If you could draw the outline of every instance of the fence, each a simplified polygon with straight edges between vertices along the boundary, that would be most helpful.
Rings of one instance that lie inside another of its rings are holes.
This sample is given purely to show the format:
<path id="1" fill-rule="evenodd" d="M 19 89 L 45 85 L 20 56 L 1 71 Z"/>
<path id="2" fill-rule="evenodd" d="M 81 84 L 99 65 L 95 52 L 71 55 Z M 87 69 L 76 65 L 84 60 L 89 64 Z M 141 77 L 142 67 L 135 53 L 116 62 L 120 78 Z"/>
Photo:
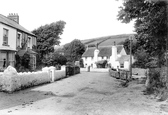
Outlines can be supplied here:
<path id="1" fill-rule="evenodd" d="M 114 70 L 116 69 L 111 69 L 110 67 L 109 72 L 109 73 L 112 77 L 119 78 L 125 80 L 129 79 L 130 78 L 130 74 L 129 76 L 130 72 L 126 70 L 121 70 L 121 69 L 118 71 Z"/>

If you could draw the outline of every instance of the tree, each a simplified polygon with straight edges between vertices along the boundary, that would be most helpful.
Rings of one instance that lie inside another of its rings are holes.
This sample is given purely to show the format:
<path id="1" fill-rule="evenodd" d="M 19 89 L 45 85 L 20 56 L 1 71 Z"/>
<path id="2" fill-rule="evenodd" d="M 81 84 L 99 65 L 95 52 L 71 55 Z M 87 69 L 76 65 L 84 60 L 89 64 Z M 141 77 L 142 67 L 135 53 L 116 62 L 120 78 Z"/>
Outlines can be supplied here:
<path id="1" fill-rule="evenodd" d="M 74 40 L 70 43 L 66 44 L 64 47 L 64 52 L 65 56 L 67 59 L 67 61 L 72 61 L 70 62 L 79 61 L 81 59 L 83 52 L 84 54 L 85 49 L 85 45 L 82 43 L 80 42 L 82 41 L 76 39 Z"/>
<path id="2" fill-rule="evenodd" d="M 137 37 L 136 37 L 138 45 L 140 46 L 151 56 L 156 57 L 159 59 L 164 56 L 162 56 L 165 51 L 166 47 L 166 30 L 168 29 L 166 23 L 167 23 L 166 20 L 167 19 L 166 14 L 166 4 L 164 1 L 154 2 L 146 2 L 146 0 L 125 0 L 124 4 L 123 2 L 123 7 L 121 7 L 118 15 L 118 19 L 125 23 L 129 23 L 131 20 L 135 20 L 135 30 L 137 33 Z"/>
<path id="3" fill-rule="evenodd" d="M 123 42 L 124 49 L 125 49 L 127 54 L 130 54 L 130 41 L 131 40 L 127 39 Z M 132 54 L 136 54 L 135 53 L 138 47 L 138 45 L 136 41 L 137 40 L 132 40 Z"/>
<path id="4" fill-rule="evenodd" d="M 57 52 L 54 52 L 53 55 L 52 60 L 53 58 L 53 64 L 55 65 L 59 64 L 60 65 L 65 65 L 67 61 L 67 60 L 65 56 Z"/>
<path id="5" fill-rule="evenodd" d="M 17 53 L 15 56 L 16 62 L 15 67 L 18 72 L 20 72 L 31 71 L 31 67 L 29 61 L 30 63 L 30 55 L 27 53 L 26 52 L 23 56 L 19 56 Z"/>
<path id="6" fill-rule="evenodd" d="M 54 47 L 55 45 L 59 45 L 61 37 L 60 39 L 60 36 L 63 32 L 63 30 L 65 26 L 66 23 L 63 21 L 57 21 L 59 22 L 54 22 L 50 24 L 48 24 L 44 26 L 39 27 L 39 28 L 32 31 L 32 33 L 34 33 L 37 37 L 37 44 L 36 51 L 37 51 L 39 55 L 39 59 L 41 60 L 45 58 L 47 58 L 50 53 L 54 52 Z"/>

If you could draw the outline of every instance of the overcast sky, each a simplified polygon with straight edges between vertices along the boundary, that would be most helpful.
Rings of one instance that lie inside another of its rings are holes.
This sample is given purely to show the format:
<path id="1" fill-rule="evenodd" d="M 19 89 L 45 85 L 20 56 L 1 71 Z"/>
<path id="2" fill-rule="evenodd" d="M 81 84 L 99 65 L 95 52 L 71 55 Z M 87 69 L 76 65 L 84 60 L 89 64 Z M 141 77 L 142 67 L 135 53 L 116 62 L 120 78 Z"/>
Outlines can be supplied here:
<path id="1" fill-rule="evenodd" d="M 86 39 L 100 37 L 104 36 L 122 34 L 133 33 L 134 28 L 133 27 L 133 22 L 129 24 L 124 24 L 117 20 L 117 16 L 119 9 L 118 7 L 122 5 L 122 1 L 110 0 L 2 0 L 1 3 L 0 12 L 1 14 L 6 16 L 10 13 L 18 13 L 20 21 L 19 20 L 20 24 L 21 25 L 30 31 L 31 31 L 43 25 L 48 24 L 61 20 L 65 21 L 66 23 L 63 35 L 61 35 L 62 41 L 61 39 L 61 44 L 64 44 L 69 42 L 73 40 L 74 39 L 81 39 L 79 40 Z"/>

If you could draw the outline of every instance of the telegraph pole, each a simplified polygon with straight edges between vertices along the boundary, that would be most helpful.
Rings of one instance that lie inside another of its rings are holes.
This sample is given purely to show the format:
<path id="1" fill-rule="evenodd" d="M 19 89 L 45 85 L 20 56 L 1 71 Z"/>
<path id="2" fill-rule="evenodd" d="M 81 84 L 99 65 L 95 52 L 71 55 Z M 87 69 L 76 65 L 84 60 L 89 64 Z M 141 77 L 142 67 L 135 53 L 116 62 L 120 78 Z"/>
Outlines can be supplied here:
<path id="1" fill-rule="evenodd" d="M 129 67 L 130 71 L 130 80 L 132 77 L 132 44 L 133 36 L 132 34 L 129 38 L 130 42 L 130 69 Z"/>

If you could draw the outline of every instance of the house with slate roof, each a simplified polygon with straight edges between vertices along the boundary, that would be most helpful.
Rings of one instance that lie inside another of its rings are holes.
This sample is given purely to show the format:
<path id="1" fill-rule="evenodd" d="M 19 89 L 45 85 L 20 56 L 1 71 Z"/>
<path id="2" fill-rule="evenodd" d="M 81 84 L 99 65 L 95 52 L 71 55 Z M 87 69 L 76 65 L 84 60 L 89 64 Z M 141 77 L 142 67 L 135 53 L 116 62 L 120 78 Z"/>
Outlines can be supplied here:
<path id="1" fill-rule="evenodd" d="M 29 53 L 31 58 L 30 60 L 32 67 L 32 69 L 35 69 L 36 67 L 36 51 L 35 53 L 32 49 L 35 44 L 36 47 L 36 36 L 32 33 L 19 24 L 19 18 L 18 14 L 9 14 L 7 17 L 0 14 L 0 68 L 5 68 L 9 65 L 14 66 L 15 64 L 15 55 L 17 51 L 18 55 L 22 56 L 27 52 Z"/>
<path id="2" fill-rule="evenodd" d="M 99 46 L 99 45 L 96 47 L 87 47 L 87 48 L 83 55 L 82 56 L 82 57 L 84 64 L 85 67 L 90 66 L 94 68 L 96 68 L 96 62 L 104 60 L 107 60 L 108 65 L 109 65 L 114 68 L 120 67 L 118 68 L 123 69 L 129 70 L 130 62 L 130 55 L 127 55 L 125 50 L 123 46 L 124 45 L 115 45 L 115 42 L 114 45 L 103 46 Z M 132 58 L 132 62 L 134 62 L 133 56 Z"/>

